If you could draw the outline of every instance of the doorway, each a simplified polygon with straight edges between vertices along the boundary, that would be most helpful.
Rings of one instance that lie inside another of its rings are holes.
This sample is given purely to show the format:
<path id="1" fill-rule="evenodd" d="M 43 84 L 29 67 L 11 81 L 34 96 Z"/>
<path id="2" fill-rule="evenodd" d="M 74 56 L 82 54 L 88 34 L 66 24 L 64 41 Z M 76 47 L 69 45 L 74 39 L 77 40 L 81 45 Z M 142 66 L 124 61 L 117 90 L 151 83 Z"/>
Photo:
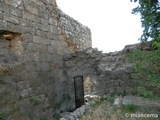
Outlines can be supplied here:
<path id="1" fill-rule="evenodd" d="M 83 80 L 83 76 L 77 76 L 79 77 L 74 77 L 74 81 L 75 93 L 75 100 L 76 108 L 78 108 L 82 106 L 83 104 L 84 106 L 84 93 Z"/>

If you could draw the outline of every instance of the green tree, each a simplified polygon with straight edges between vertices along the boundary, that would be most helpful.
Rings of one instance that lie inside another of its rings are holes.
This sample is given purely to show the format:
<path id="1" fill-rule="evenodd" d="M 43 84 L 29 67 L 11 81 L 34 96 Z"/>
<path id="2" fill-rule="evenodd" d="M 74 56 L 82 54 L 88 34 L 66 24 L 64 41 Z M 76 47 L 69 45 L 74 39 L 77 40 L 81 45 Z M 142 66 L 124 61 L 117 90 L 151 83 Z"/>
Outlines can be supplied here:
<path id="1" fill-rule="evenodd" d="M 141 15 L 141 19 L 142 27 L 144 28 L 143 33 L 141 36 L 140 40 L 142 41 L 146 41 L 150 38 L 152 40 L 159 41 L 160 43 L 160 0 L 134 0 L 134 2 L 138 2 L 140 4 L 137 7 L 132 10 L 132 14 L 139 14 Z M 131 0 L 132 3 L 133 0 Z"/>

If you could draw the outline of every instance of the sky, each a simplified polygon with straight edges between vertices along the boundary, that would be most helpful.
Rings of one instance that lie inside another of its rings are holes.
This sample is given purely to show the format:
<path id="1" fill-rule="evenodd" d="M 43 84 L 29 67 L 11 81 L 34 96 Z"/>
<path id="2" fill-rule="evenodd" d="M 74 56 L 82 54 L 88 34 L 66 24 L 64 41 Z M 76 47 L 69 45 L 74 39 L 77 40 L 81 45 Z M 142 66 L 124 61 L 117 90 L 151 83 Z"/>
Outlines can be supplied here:
<path id="1" fill-rule="evenodd" d="M 125 46 L 125 45 L 137 43 L 139 42 L 138 40 L 141 36 L 143 30 L 141 27 L 140 16 L 138 15 L 131 14 L 132 9 L 139 5 L 136 3 L 130 2 L 130 0 L 57 0 L 57 4 L 60 9 L 65 13 L 72 17 L 84 25 L 89 27 L 91 29 L 92 37 L 92 47 L 104 52 L 111 52 L 118 51 L 122 50 Z"/>

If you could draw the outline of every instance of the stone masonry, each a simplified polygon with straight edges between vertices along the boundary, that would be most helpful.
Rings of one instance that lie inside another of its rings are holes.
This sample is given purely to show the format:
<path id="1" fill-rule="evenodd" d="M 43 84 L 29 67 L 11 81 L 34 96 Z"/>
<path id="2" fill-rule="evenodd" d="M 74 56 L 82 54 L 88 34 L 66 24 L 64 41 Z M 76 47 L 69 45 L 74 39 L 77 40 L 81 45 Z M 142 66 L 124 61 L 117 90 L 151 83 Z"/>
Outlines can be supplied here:
<path id="1" fill-rule="evenodd" d="M 57 6 L 55 0 L 0 0 L 0 99 L 0 119 L 9 120 L 43 120 L 45 119 L 50 120 L 64 111 L 74 111 L 80 99 L 75 100 L 75 93 L 74 78 L 78 76 L 83 79 L 84 87 L 84 95 L 101 96 L 111 94 L 125 95 L 128 94 L 138 94 L 137 89 L 137 83 L 133 82 L 130 76 L 134 71 L 131 64 L 126 57 L 126 53 L 129 53 L 136 49 L 151 50 L 150 45 L 151 47 L 150 41 L 143 44 L 127 45 L 122 51 L 107 53 L 103 53 L 95 48 L 92 48 L 91 37 L 91 32 L 89 28 L 81 24 L 61 11 Z M 80 111 L 84 111 L 83 106 L 79 108 Z M 159 90 L 155 90 L 159 96 Z"/>
<path id="2" fill-rule="evenodd" d="M 151 46 L 151 42 L 146 42 L 142 44 L 141 43 L 132 45 L 128 45 L 121 51 L 112 52 L 108 53 L 103 53 L 94 48 L 88 48 L 85 50 L 70 54 L 64 56 L 65 66 L 67 73 L 69 81 L 73 81 L 71 82 L 70 83 L 70 87 L 74 82 L 73 78 L 76 76 L 83 76 L 84 84 L 84 95 L 96 95 L 100 96 L 113 94 L 116 95 L 123 95 L 121 96 L 128 95 L 137 95 L 139 94 L 137 90 L 138 85 L 131 77 L 131 73 L 134 73 L 135 71 L 132 66 L 132 63 L 130 63 L 129 59 L 126 57 L 127 53 L 131 53 L 134 50 L 143 50 L 145 51 L 152 50 Z M 74 94 L 75 96 L 74 90 L 71 89 L 73 88 L 69 88 L 69 91 L 71 95 L 72 100 L 74 100 Z M 159 96 L 159 89 L 155 89 L 153 86 L 152 88 L 150 88 L 155 94 Z M 146 81 L 144 78 L 142 81 Z"/>
<path id="3" fill-rule="evenodd" d="M 83 50 L 91 46 L 91 33 L 89 28 L 81 24 L 61 11 L 57 6 L 55 0 L 0 0 L 0 99 L 0 115 L 3 119 L 8 120 L 38 120 L 42 118 L 46 118 L 51 119 L 54 113 L 59 114 L 60 111 L 66 111 L 72 109 L 73 104 L 70 99 L 69 91 L 68 89 L 70 84 L 64 67 L 63 55 Z M 8 34 L 12 34 L 14 37 L 11 39 L 7 39 L 3 36 Z"/>

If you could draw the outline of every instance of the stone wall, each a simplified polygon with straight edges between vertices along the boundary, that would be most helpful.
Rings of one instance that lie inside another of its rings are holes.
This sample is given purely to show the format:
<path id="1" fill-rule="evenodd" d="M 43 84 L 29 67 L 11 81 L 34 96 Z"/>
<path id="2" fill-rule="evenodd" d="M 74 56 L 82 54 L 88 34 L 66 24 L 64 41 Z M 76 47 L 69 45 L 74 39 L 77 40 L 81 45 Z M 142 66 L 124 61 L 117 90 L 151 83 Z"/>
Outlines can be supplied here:
<path id="1" fill-rule="evenodd" d="M 64 54 L 68 54 L 72 52 L 77 52 L 91 46 L 91 34 L 89 28 L 82 25 L 68 16 L 58 9 L 55 0 L 0 0 L 0 99 L 0 116 L 3 116 L 4 119 L 27 120 L 25 119 L 36 120 L 46 117 L 47 118 L 52 118 L 52 115 L 61 111 L 71 109 L 73 103 L 70 99 L 69 91 L 70 81 L 68 81 L 68 76 L 66 73 L 63 58 L 62 60 Z M 14 37 L 11 38 L 4 38 L 4 36 L 10 34 Z"/>
<path id="2" fill-rule="evenodd" d="M 84 94 L 86 95 L 90 94 L 91 95 L 95 95 L 93 94 L 100 96 L 112 94 L 117 95 L 128 95 L 126 94 L 133 95 L 137 95 L 139 94 L 137 90 L 138 85 L 131 77 L 131 73 L 135 72 L 132 66 L 132 62 L 131 64 L 126 56 L 126 53 L 130 53 L 134 50 L 139 50 L 137 49 L 144 50 L 151 50 L 151 46 L 150 42 L 147 42 L 142 44 L 129 45 L 125 47 L 122 51 L 107 53 L 101 53 L 103 52 L 96 50 L 98 49 L 89 48 L 83 51 L 82 51 L 64 56 L 65 65 L 69 80 L 73 82 L 69 84 L 71 85 L 75 81 L 72 79 L 76 76 L 83 76 L 84 84 Z M 72 88 L 69 88 L 69 93 L 74 101 L 75 94 L 73 90 L 72 92 Z M 158 90 L 150 87 L 156 95 L 159 95 Z M 144 83 L 145 83 L 146 79 L 143 79 Z"/>

